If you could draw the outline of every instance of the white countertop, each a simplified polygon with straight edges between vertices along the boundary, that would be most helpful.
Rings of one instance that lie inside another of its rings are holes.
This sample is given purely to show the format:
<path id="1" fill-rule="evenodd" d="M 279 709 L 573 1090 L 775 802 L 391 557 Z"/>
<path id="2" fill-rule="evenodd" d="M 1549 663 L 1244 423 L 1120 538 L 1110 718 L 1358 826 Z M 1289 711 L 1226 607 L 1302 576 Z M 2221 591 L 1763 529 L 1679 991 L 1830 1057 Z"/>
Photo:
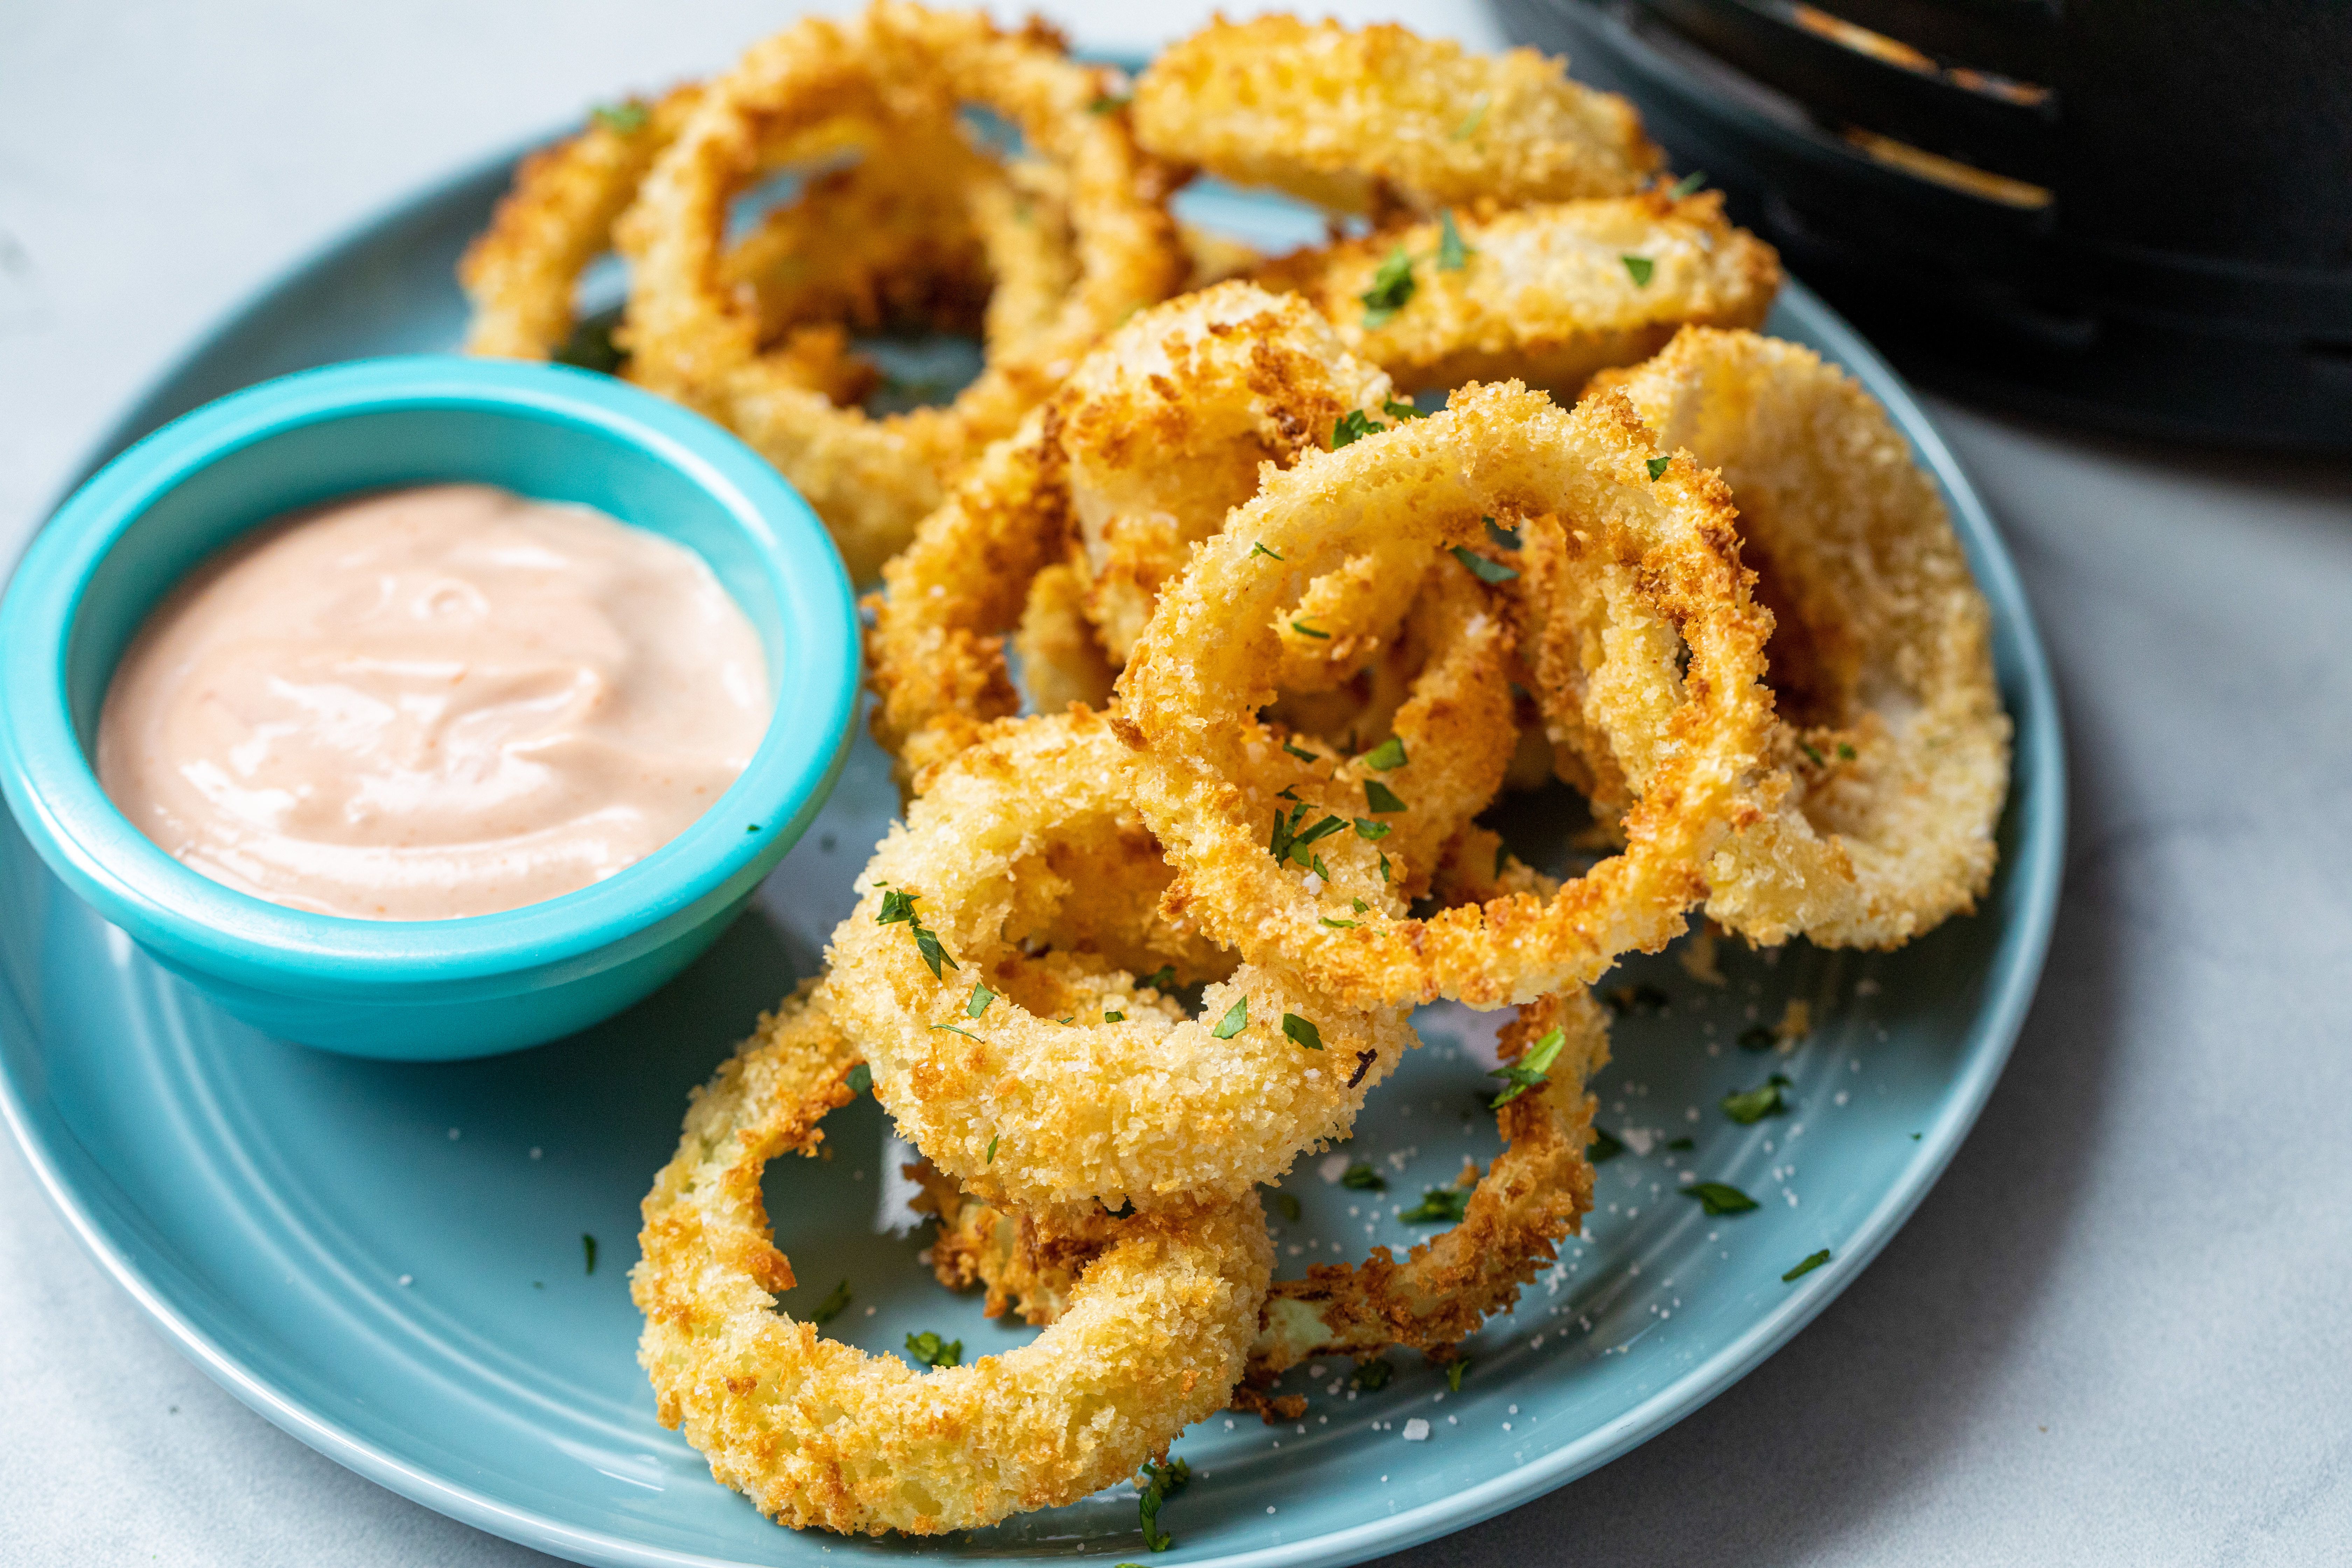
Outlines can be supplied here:
<path id="1" fill-rule="evenodd" d="M 1864 1277 L 1792 1343 L 1715 1403 L 1625 1458 L 1517 1511 L 1418 1550 L 1417 1562 L 1478 1568 L 1539 1563 L 2340 1563 L 2352 1550 L 2352 464 L 2206 455 L 2083 437 L 1930 402 L 2012 543 L 2058 669 L 2074 783 L 2065 893 L 2046 979 L 2004 1080 L 1947 1176 Z M 677 8 L 593 0 L 397 0 L 366 6 L 231 0 L 206 5 L 0 3 L 0 562 L 12 557 L 91 444 L 144 383 L 236 300 L 336 231 L 446 171 L 615 93 L 709 71 L 793 8 L 725 0 Z M 11 1144 L 0 1161 L 0 1564 L 507 1564 L 548 1559 L 447 1521 L 345 1472 L 246 1410 L 179 1357 L 71 1240 Z M 1141 49 L 1195 23 L 1207 5 L 1046 5 L 1088 44 Z M 1496 42 L 1482 12 L 1426 3 L 1341 7 Z"/>

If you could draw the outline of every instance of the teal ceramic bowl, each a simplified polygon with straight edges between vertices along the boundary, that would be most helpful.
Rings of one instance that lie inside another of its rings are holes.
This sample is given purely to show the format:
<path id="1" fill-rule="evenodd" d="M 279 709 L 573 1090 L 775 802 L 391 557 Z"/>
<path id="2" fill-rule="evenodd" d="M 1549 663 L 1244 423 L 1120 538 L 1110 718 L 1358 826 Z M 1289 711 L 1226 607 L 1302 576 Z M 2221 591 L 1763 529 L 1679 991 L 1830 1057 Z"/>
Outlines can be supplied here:
<path id="1" fill-rule="evenodd" d="M 161 963 L 268 1034 L 356 1056 L 448 1060 L 511 1049 L 572 1034 L 646 995 L 714 941 L 821 807 L 846 752 L 859 677 L 857 620 L 847 578 L 819 520 L 769 466 L 718 426 L 610 378 L 545 365 L 417 355 L 366 361 L 285 376 L 224 397 L 148 436 L 91 478 L 37 536 L 0 601 L 0 790 L 34 847 L 68 887 Z M 500 914 L 435 921 L 368 921 L 290 910 L 214 883 L 153 846 L 105 796 L 91 763 L 98 715 L 115 665 L 144 617 L 182 574 L 246 530 L 300 506 L 382 487 L 446 481 L 485 482 L 539 499 L 581 503 L 667 536 L 702 554 L 762 637 L 778 707 L 751 764 L 708 814 L 657 852 L 593 887 Z"/>

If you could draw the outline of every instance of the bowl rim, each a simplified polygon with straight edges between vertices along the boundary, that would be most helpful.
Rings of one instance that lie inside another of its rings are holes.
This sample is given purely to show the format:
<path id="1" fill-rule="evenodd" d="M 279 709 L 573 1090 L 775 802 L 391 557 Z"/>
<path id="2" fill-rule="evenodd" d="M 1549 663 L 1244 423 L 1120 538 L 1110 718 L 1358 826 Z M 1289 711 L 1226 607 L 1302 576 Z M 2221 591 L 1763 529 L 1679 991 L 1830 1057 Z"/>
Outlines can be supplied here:
<path id="1" fill-rule="evenodd" d="M 78 895 L 160 957 L 273 990 L 320 992 L 362 984 L 450 984 L 618 960 L 611 948 L 677 920 L 694 920 L 712 894 L 745 892 L 812 817 L 847 751 L 862 673 L 858 616 L 843 563 L 814 510 L 772 468 L 732 434 L 698 415 L 611 377 L 554 364 L 421 353 L 366 359 L 293 373 L 234 392 L 178 417 L 128 447 L 86 480 L 35 534 L 0 598 L 0 791 L 40 856 Z M 437 921 L 373 921 L 289 909 L 211 880 L 156 847 L 108 798 L 72 725 L 66 679 L 70 637 L 97 571 L 142 517 L 169 492 L 227 457 L 298 430 L 342 420 L 424 408 L 530 418 L 583 431 L 673 468 L 706 493 L 755 550 L 779 606 L 783 637 L 773 717 L 745 771 L 699 818 L 648 856 L 596 884 L 511 910 Z"/>

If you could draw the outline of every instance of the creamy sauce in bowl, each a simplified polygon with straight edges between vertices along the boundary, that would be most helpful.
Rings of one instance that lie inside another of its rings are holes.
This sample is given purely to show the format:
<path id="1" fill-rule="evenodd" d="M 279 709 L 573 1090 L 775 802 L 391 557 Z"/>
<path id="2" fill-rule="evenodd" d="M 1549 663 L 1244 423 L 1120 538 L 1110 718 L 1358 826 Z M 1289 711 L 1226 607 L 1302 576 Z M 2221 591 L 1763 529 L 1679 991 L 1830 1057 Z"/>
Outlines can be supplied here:
<path id="1" fill-rule="evenodd" d="M 584 507 L 534 501 L 488 486 L 439 485 L 350 498 L 266 525 L 201 565 L 149 617 L 113 675 L 98 727 L 97 771 L 107 795 L 152 842 L 212 879 L 286 907 L 357 918 L 411 921 L 480 915 L 539 902 L 607 878 L 670 841 L 716 802 L 752 758 L 773 710 L 759 635 L 698 554 Z"/>

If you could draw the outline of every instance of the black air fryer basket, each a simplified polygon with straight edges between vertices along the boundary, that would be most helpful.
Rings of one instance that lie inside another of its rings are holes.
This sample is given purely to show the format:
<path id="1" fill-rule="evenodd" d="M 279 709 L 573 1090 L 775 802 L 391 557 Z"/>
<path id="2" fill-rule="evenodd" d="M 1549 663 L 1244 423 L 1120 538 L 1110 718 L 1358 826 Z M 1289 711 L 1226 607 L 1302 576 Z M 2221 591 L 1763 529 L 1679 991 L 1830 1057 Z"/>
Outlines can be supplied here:
<path id="1" fill-rule="evenodd" d="M 2352 450 L 2352 5 L 2343 0 L 1496 0 L 1503 23 L 1517 39 L 1570 56 L 1572 75 L 1633 99 L 1680 171 L 1701 170 L 1727 194 L 1734 217 L 1780 247 L 1786 262 L 1920 379 L 1990 402 L 2113 428 L 2223 442 Z"/>

